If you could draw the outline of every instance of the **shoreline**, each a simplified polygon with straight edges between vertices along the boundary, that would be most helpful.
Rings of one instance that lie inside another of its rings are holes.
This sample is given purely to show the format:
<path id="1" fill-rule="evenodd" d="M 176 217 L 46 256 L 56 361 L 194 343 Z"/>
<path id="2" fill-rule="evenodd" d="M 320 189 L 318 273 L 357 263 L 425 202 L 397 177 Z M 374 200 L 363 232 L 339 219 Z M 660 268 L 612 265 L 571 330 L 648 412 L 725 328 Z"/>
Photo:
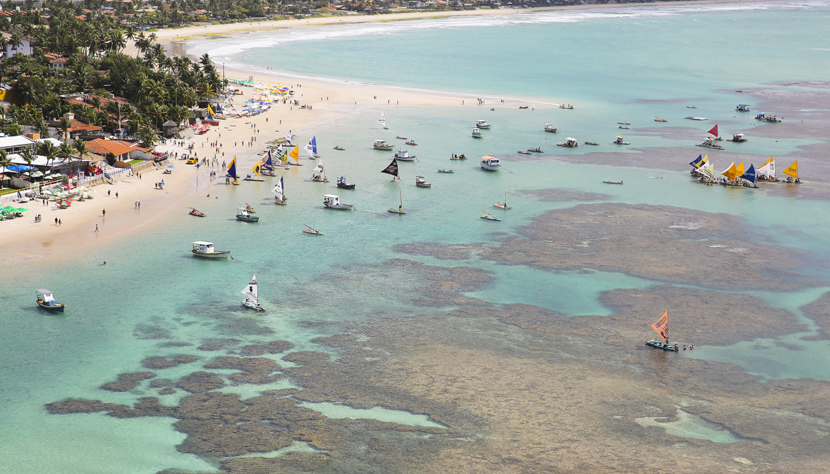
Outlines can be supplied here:
<path id="1" fill-rule="evenodd" d="M 10 250 L 0 253 L 0 268 L 25 262 L 29 264 L 52 261 L 53 257 L 73 254 L 75 250 L 85 250 L 95 245 L 113 245 L 129 231 L 146 232 L 180 217 L 174 210 L 186 205 L 201 190 L 195 187 L 196 168 L 172 159 L 175 170 L 172 175 L 164 175 L 159 171 L 142 173 L 143 179 L 131 178 L 108 185 L 97 186 L 94 200 L 75 204 L 66 211 L 40 205 L 35 201 L 24 204 L 30 211 L 24 217 L 2 223 L 5 235 L 4 242 Z M 193 137 L 185 142 L 195 144 L 194 151 L 207 150 L 206 143 L 220 141 L 224 144 L 218 159 L 229 162 L 235 154 L 239 171 L 249 169 L 254 162 L 252 154 L 261 155 L 266 141 L 282 136 L 290 129 L 297 135 L 319 124 L 356 112 L 387 106 L 428 106 L 451 107 L 477 106 L 463 101 L 475 96 L 459 94 L 409 90 L 386 86 L 338 82 L 303 78 L 301 84 L 297 84 L 295 99 L 313 106 L 312 110 L 295 110 L 288 104 L 275 105 L 268 111 L 256 117 L 223 120 L 204 135 Z M 158 42 L 175 42 L 194 37 L 274 29 L 315 27 L 341 23 L 357 23 L 422 19 L 453 16 L 526 14 L 544 11 L 632 8 L 641 6 L 740 3 L 767 3 L 762 0 L 739 2 L 724 0 L 693 0 L 684 2 L 638 4 L 586 5 L 514 10 L 470 10 L 447 12 L 433 12 L 273 21 L 200 26 L 156 32 Z M 227 68 L 225 76 L 254 77 L 254 82 L 262 84 L 277 83 L 296 84 L 296 78 L 277 71 L 271 74 Z M 236 125 L 254 120 L 264 126 L 251 133 L 262 140 L 247 146 L 245 128 Z M 186 152 L 184 148 L 160 144 L 156 150 Z M 208 183 L 210 167 L 202 166 L 199 177 Z M 167 185 L 164 191 L 156 190 L 152 185 L 164 178 Z M 131 42 L 123 54 L 136 54 Z M 505 105 L 514 105 L 522 101 L 507 98 Z M 42 213 L 42 222 L 34 223 L 34 215 Z M 65 221 L 60 227 L 53 224 L 55 217 Z M 213 168 L 219 178 L 225 174 L 220 168 Z M 236 96 L 242 102 L 252 94 Z M 141 202 L 141 209 L 133 208 L 134 202 Z M 101 214 L 103 208 L 108 210 L 106 219 Z M 202 154 L 200 158 L 213 156 Z"/>

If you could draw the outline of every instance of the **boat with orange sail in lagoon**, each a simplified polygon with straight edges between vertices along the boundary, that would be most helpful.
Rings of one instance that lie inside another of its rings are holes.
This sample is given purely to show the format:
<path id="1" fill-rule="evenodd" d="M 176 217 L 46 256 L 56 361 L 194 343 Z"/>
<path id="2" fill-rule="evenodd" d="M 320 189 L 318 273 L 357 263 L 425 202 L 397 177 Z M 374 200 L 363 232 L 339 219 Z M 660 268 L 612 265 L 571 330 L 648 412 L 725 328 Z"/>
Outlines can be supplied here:
<path id="1" fill-rule="evenodd" d="M 664 314 L 654 323 L 650 326 L 657 332 L 661 339 L 653 339 L 645 341 L 645 344 L 652 347 L 669 351 L 678 352 L 678 344 L 669 342 L 668 317 L 668 310 L 666 310 Z"/>

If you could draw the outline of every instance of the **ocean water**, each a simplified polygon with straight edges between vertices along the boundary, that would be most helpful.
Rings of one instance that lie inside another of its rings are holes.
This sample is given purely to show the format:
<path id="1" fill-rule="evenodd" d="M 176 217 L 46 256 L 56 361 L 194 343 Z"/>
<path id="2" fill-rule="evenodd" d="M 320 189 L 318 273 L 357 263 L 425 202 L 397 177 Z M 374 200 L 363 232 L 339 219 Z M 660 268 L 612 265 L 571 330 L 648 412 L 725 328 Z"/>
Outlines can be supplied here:
<path id="1" fill-rule="evenodd" d="M 619 274 L 599 272 L 553 273 L 477 260 L 447 261 L 396 252 L 395 245 L 411 243 L 464 244 L 497 243 L 548 210 L 570 208 L 581 201 L 546 202 L 521 191 L 554 189 L 599 193 L 598 202 L 661 204 L 734 215 L 746 219 L 757 239 L 813 253 L 815 260 L 804 272 L 830 282 L 823 202 L 692 185 L 686 172 L 568 162 L 547 157 L 516 155 L 516 150 L 536 147 L 565 156 L 595 152 L 587 146 L 571 151 L 554 146 L 566 136 L 609 143 L 620 131 L 615 122 L 624 120 L 648 129 L 624 131 L 639 153 L 679 143 L 654 132 L 653 116 L 662 116 L 702 137 L 717 119 L 722 131 L 743 131 L 759 125 L 733 111 L 744 98 L 734 91 L 784 81 L 824 80 L 830 42 L 825 29 L 830 9 L 827 2 L 768 3 L 674 6 L 536 13 L 506 17 L 439 19 L 263 32 L 201 41 L 188 47 L 191 55 L 209 52 L 217 63 L 243 64 L 266 74 L 269 66 L 302 77 L 375 84 L 393 104 L 396 89 L 427 89 L 486 100 L 486 105 L 447 109 L 364 104 L 352 114 L 307 130 L 294 130 L 301 144 L 316 135 L 331 184 L 310 182 L 313 163 L 283 171 L 289 206 L 272 205 L 271 181 L 228 187 L 220 183 L 202 184 L 205 193 L 220 199 L 201 198 L 192 204 L 209 215 L 204 219 L 183 219 L 179 225 L 142 231 L 116 244 L 68 254 L 35 269 L 23 269 L 0 282 L 0 319 L 3 323 L 0 404 L 0 473 L 151 473 L 167 468 L 208 472 L 216 468 L 210 461 L 175 451 L 184 436 L 172 428 L 173 419 L 115 419 L 101 414 L 47 415 L 44 404 L 72 397 L 128 404 L 155 393 L 144 385 L 124 394 L 99 389 L 122 373 L 144 371 L 140 361 L 150 356 L 192 354 L 207 360 L 211 355 L 195 349 L 204 340 L 233 337 L 250 344 L 282 339 L 294 343 L 294 350 L 330 351 L 311 340 L 338 332 L 334 326 L 304 326 L 303 321 L 361 322 L 378 315 L 404 318 L 419 314 L 409 289 L 423 283 L 383 262 L 401 257 L 440 267 L 473 266 L 487 272 L 493 280 L 471 295 L 495 304 L 528 303 L 569 315 L 609 314 L 598 298 L 602 290 L 646 287 L 659 283 Z M 767 379 L 794 377 L 828 378 L 813 361 L 830 359 L 827 343 L 787 337 L 695 352 L 695 356 L 733 362 Z M 382 138 L 403 146 L 396 134 L 416 139 L 420 146 L 407 148 L 419 161 L 400 164 L 402 180 L 399 187 L 381 172 L 393 155 L 371 149 L 372 140 Z M 414 425 L 429 424 L 424 415 L 384 409 L 359 410 L 321 404 L 318 409 L 326 416 L 372 417 Z M 749 156 L 788 153 L 810 140 L 753 140 L 740 149 Z M 70 306 L 64 315 L 45 315 L 32 306 L 35 288 L 48 287 Z M 790 294 L 766 294 L 771 303 L 802 316 L 798 308 L 819 298 L 824 291 L 807 290 Z M 189 250 L 193 240 L 207 240 L 232 251 L 234 261 L 193 260 Z M 256 271 L 265 313 L 254 316 L 240 308 L 241 289 Z M 353 213 L 324 210 L 321 196 L 333 192 L 357 208 Z M 477 218 L 506 196 L 512 208 L 500 223 Z M 234 209 L 246 202 L 255 207 L 262 221 L 251 225 L 234 220 Z M 259 390 L 292 387 L 289 379 L 269 385 L 229 387 L 223 390 L 253 397 Z M 505 163 L 499 174 L 480 170 L 478 155 L 498 155 Z M 481 141 L 469 137 L 476 120 L 484 117 L 494 126 Z M 523 110 L 500 106 L 499 98 L 521 99 L 538 108 Z M 358 185 L 355 191 L 335 191 L 334 182 L 340 174 Z M 163 370 L 162 377 L 174 379 L 195 370 L 192 365 Z M 733 441 L 698 426 L 696 437 Z M 399 216 L 385 212 L 401 200 L 409 215 Z M 301 234 L 304 224 L 323 230 L 323 238 Z M 426 176 L 432 189 L 415 188 L 415 175 Z M 575 111 L 549 108 L 547 104 L 577 103 Z M 563 129 L 555 136 L 541 131 L 546 122 Z M 375 120 L 383 112 L 391 129 L 383 131 Z M 684 121 L 686 114 L 712 117 L 706 122 Z M 625 180 L 626 186 L 602 185 L 604 178 Z M 165 341 L 185 341 L 193 346 L 161 347 Z M 253 156 L 239 156 L 242 171 L 252 164 Z M 472 157 L 464 162 L 447 160 L 452 153 Z M 161 396 L 162 403 L 175 403 L 182 395 Z M 777 341 L 798 345 L 802 351 L 789 351 Z M 441 168 L 454 168 L 454 174 L 437 174 Z M 690 146 L 689 162 L 699 153 Z"/>

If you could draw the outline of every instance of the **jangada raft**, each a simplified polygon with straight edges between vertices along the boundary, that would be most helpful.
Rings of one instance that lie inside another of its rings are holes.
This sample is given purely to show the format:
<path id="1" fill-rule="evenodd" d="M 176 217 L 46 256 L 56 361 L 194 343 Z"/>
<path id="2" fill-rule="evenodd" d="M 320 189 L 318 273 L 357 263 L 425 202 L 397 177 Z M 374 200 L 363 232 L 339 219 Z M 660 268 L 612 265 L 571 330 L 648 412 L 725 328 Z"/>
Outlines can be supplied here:
<path id="1" fill-rule="evenodd" d="M 656 322 L 651 325 L 661 338 L 660 340 L 654 339 L 645 341 L 645 344 L 649 346 L 667 351 L 678 352 L 678 343 L 673 344 L 669 342 L 668 315 L 668 309 L 666 311 Z"/>

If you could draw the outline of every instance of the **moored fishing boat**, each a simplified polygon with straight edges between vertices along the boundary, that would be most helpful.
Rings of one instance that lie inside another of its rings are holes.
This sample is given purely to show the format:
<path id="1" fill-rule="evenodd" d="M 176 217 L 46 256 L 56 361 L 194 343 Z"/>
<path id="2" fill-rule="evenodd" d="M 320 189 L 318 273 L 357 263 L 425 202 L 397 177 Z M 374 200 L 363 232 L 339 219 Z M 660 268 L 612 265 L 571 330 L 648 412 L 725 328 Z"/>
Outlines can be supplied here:
<path id="1" fill-rule="evenodd" d="M 213 242 L 199 241 L 193 241 L 192 256 L 207 258 L 220 258 L 227 259 L 230 255 L 230 250 L 215 250 Z"/>
<path id="2" fill-rule="evenodd" d="M 258 285 L 255 273 L 254 272 L 251 282 L 240 292 L 247 297 L 241 304 L 246 307 L 258 311 L 264 311 L 264 309 L 258 302 Z"/>
<path id="3" fill-rule="evenodd" d="M 781 171 L 789 177 L 784 182 L 789 183 L 800 184 L 801 182 L 798 176 L 798 170 L 797 159 L 791 166 Z"/>
<path id="4" fill-rule="evenodd" d="M 543 153 L 543 151 L 538 147 L 534 148 L 530 148 L 527 150 L 528 152 L 537 153 Z"/>
<path id="5" fill-rule="evenodd" d="M 512 208 L 507 204 L 506 194 L 507 196 L 506 189 L 506 185 L 505 188 L 505 195 L 504 202 L 496 202 L 493 206 L 501 209 L 508 210 Z"/>
<path id="6" fill-rule="evenodd" d="M 557 128 L 552 125 L 553 124 L 548 123 L 546 125 L 545 123 L 544 130 L 546 132 L 553 133 L 557 133 Z"/>
<path id="7" fill-rule="evenodd" d="M 351 204 L 341 203 L 338 195 L 329 194 L 325 194 L 324 197 L 323 203 L 326 208 L 334 209 L 339 210 L 351 210 L 355 207 Z"/>
<path id="8" fill-rule="evenodd" d="M 236 214 L 236 219 L 246 222 L 259 222 L 259 217 L 251 215 L 250 211 L 245 208 L 238 208 Z"/>
<path id="9" fill-rule="evenodd" d="M 671 344 L 669 340 L 668 315 L 668 309 L 666 312 L 654 323 L 650 326 L 658 333 L 662 340 L 653 339 L 645 341 L 645 344 L 649 346 L 667 351 L 678 352 L 678 343 Z"/>
<path id="10" fill-rule="evenodd" d="M 760 112 L 760 113 L 756 115 L 755 119 L 763 122 L 772 123 L 778 123 L 782 122 L 782 119 L 775 116 L 777 115 L 773 114 L 765 114 L 764 112 Z"/>
<path id="11" fill-rule="evenodd" d="M 698 121 L 704 121 L 708 119 L 705 117 L 691 116 L 687 116 L 683 118 L 686 119 Z"/>
<path id="12" fill-rule="evenodd" d="M 480 164 L 481 168 L 487 171 L 498 171 L 501 165 L 500 160 L 491 156 L 487 156 L 483 156 Z"/>
<path id="13" fill-rule="evenodd" d="M 333 147 L 335 148 L 333 149 L 341 151 L 345 150 L 345 148 L 341 146 L 337 145 Z"/>
<path id="14" fill-rule="evenodd" d="M 771 156 L 765 164 L 758 168 L 756 174 L 758 180 L 761 181 L 776 182 L 780 180 L 776 175 L 774 158 Z"/>
<path id="15" fill-rule="evenodd" d="M 373 144 L 373 149 L 378 150 L 387 151 L 391 151 L 393 150 L 393 146 L 388 144 L 385 140 L 375 140 Z"/>
<path id="16" fill-rule="evenodd" d="M 47 310 L 52 311 L 64 312 L 65 308 L 65 304 L 57 302 L 54 297 L 52 291 L 45 289 L 38 289 L 36 292 L 36 301 L 39 307 Z"/>
<path id="17" fill-rule="evenodd" d="M 340 176 L 337 180 L 337 187 L 341 189 L 355 189 L 355 184 L 349 183 L 347 182 L 345 177 L 344 176 Z"/>
<path id="18" fill-rule="evenodd" d="M 415 185 L 418 187 L 430 188 L 431 187 L 431 183 L 426 182 L 425 177 L 423 176 L 416 176 L 415 179 Z"/>
<path id="19" fill-rule="evenodd" d="M 457 155 L 453 154 L 450 159 L 451 160 L 464 160 L 468 158 L 463 154 Z"/>
<path id="20" fill-rule="evenodd" d="M 585 145 L 598 146 L 599 144 L 599 143 L 591 141 L 585 141 L 584 143 Z"/>
<path id="21" fill-rule="evenodd" d="M 749 112 L 750 110 L 750 105 L 748 104 L 738 104 L 736 107 L 736 111 L 741 112 Z"/>
<path id="22" fill-rule="evenodd" d="M 207 216 L 202 212 L 196 209 L 191 207 L 189 213 L 191 215 L 199 217 L 203 217 Z"/>
<path id="23" fill-rule="evenodd" d="M 451 169 L 439 169 L 438 172 L 441 173 L 445 173 L 450 174 L 455 172 Z"/>
<path id="24" fill-rule="evenodd" d="M 501 219 L 497 217 L 485 212 L 486 211 L 482 211 L 483 216 L 480 216 L 481 219 L 493 221 L 501 221 Z"/>
<path id="25" fill-rule="evenodd" d="M 407 150 L 399 150 L 395 153 L 394 157 L 400 161 L 414 161 L 416 157 L 415 155 L 410 155 Z"/>
<path id="26" fill-rule="evenodd" d="M 729 141 L 741 143 L 742 142 L 746 142 L 749 140 L 744 137 L 744 134 L 740 133 L 736 134 L 733 134 L 733 136 Z"/>
<path id="27" fill-rule="evenodd" d="M 411 146 L 418 146 L 414 139 L 412 140 L 410 140 L 406 142 L 404 143 Z"/>
<path id="28" fill-rule="evenodd" d="M 558 143 L 557 146 L 563 147 L 572 148 L 578 147 L 578 143 L 576 139 L 571 137 L 567 137 L 565 142 L 562 143 Z"/>
<path id="29" fill-rule="evenodd" d="M 324 167 L 321 159 L 317 164 L 314 169 L 312 175 L 312 181 L 317 182 L 329 182 L 325 175 Z"/>
<path id="30" fill-rule="evenodd" d="M 305 228 L 301 230 L 303 231 L 301 232 L 312 235 L 324 235 L 324 233 L 305 224 Z"/>
<path id="31" fill-rule="evenodd" d="M 474 128 L 472 132 L 472 137 L 475 138 L 483 138 L 483 136 L 478 128 Z"/>
<path id="32" fill-rule="evenodd" d="M 720 145 L 716 143 L 716 139 L 711 137 L 707 137 L 702 143 L 696 145 L 696 146 L 708 148 L 712 149 L 723 150 L 724 148 Z"/>
<path id="33" fill-rule="evenodd" d="M 402 191 L 399 184 L 399 193 L 400 203 L 398 208 L 389 208 L 386 210 L 390 213 L 400 214 L 402 215 L 407 213 L 407 212 L 403 210 L 402 203 Z"/>
<path id="34" fill-rule="evenodd" d="M 623 184 L 623 180 L 616 180 L 606 179 L 602 181 L 604 182 L 602 183 L 611 184 L 616 184 L 621 185 Z"/>
<path id="35" fill-rule="evenodd" d="M 483 129 L 490 129 L 491 125 L 485 120 L 477 120 L 476 127 L 476 128 Z"/>
<path id="36" fill-rule="evenodd" d="M 614 142 L 612 142 L 613 144 L 620 145 L 628 145 L 631 143 L 624 141 L 624 140 L 621 136 L 617 136 Z"/>
<path id="37" fill-rule="evenodd" d="M 531 152 L 523 150 L 519 150 L 518 153 L 520 154 L 531 155 Z"/>
<path id="38" fill-rule="evenodd" d="M 667 120 L 663 118 L 659 117 L 655 117 L 654 120 L 656 122 L 667 122 Z"/>

